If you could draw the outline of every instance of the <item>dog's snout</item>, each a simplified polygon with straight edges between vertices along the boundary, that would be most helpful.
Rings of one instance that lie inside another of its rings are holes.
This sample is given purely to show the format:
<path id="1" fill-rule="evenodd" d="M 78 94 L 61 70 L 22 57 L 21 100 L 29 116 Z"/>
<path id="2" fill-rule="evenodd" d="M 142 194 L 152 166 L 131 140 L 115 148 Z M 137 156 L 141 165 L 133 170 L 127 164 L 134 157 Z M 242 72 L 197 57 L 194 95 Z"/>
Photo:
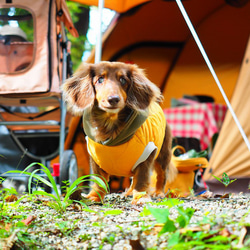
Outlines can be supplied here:
<path id="1" fill-rule="evenodd" d="M 121 98 L 117 95 L 113 95 L 115 96 L 110 96 L 108 97 L 108 101 L 111 106 L 115 106 L 119 103 L 120 99 Z"/>

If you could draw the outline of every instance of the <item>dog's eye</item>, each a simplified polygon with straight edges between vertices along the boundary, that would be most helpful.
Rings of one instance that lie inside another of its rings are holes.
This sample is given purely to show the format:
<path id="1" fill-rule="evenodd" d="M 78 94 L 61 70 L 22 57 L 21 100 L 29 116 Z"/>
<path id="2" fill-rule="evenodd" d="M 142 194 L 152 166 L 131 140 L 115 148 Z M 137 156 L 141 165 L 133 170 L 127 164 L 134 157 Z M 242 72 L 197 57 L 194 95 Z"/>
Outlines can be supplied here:
<path id="1" fill-rule="evenodd" d="M 120 81 L 122 85 L 125 85 L 127 81 L 126 80 L 124 77 L 120 77 Z"/>
<path id="2" fill-rule="evenodd" d="M 104 77 L 99 77 L 97 82 L 99 83 L 103 83 L 104 81 Z"/>

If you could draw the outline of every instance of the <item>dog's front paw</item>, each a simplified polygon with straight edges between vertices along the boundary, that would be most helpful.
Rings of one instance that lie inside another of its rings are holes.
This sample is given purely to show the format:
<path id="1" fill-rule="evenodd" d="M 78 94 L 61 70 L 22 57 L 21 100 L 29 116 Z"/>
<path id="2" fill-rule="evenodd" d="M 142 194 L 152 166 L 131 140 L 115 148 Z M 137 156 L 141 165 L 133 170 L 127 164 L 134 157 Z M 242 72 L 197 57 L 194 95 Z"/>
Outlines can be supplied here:
<path id="1" fill-rule="evenodd" d="M 129 189 L 125 191 L 124 195 L 126 196 L 124 197 L 132 196 L 133 195 L 133 191 L 132 188 L 129 188 Z"/>
<path id="2" fill-rule="evenodd" d="M 135 190 L 133 190 L 133 198 L 131 203 L 134 205 L 143 205 L 148 202 L 151 202 L 152 201 L 149 195 L 145 192 L 139 192 Z"/>
<path id="3" fill-rule="evenodd" d="M 156 190 L 152 193 L 152 197 L 157 198 L 164 198 L 165 196 L 164 192 L 160 190 Z"/>
<path id="4" fill-rule="evenodd" d="M 96 196 L 92 196 L 88 195 L 87 196 L 86 198 L 94 202 L 101 202 L 101 201 L 100 197 Z"/>
<path id="5" fill-rule="evenodd" d="M 93 190 L 85 197 L 88 199 L 94 202 L 102 202 L 104 197 L 104 195 L 100 195 L 100 196 L 94 191 Z"/>

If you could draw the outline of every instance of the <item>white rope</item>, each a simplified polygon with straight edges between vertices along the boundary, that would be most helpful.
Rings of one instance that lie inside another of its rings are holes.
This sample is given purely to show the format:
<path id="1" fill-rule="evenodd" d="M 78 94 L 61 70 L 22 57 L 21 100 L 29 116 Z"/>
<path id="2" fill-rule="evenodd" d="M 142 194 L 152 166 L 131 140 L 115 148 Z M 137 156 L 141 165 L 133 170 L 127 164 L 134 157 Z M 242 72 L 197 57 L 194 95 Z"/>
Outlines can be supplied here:
<path id="1" fill-rule="evenodd" d="M 204 49 L 196 32 L 189 18 L 181 1 L 182 0 L 176 0 L 176 2 L 188 26 L 202 55 L 214 79 L 217 84 L 220 91 L 227 105 L 228 109 L 229 109 L 236 124 L 247 146 L 250 152 L 250 144 L 248 139 L 236 115 L 225 93 L 217 76 L 209 59 Z"/>

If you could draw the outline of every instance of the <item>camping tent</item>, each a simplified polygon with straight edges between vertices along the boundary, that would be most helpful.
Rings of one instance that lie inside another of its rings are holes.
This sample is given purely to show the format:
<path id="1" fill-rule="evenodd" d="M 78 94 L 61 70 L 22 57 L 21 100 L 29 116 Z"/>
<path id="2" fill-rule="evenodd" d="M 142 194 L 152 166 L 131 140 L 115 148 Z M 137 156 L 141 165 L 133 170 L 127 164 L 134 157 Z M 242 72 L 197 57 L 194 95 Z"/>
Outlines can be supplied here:
<path id="1" fill-rule="evenodd" d="M 145 69 L 149 78 L 162 89 L 164 97 L 163 109 L 171 106 L 171 98 L 180 98 L 184 95 L 209 95 L 213 97 L 216 103 L 226 104 L 194 41 L 178 7 L 174 1 L 152 0 L 131 9 L 117 16 L 103 37 L 102 60 L 119 61 L 134 63 Z M 250 132 L 247 128 L 247 122 L 243 122 L 249 113 L 249 104 L 246 104 L 248 95 L 249 81 L 246 62 L 239 78 L 239 73 L 249 37 L 250 31 L 250 3 L 246 1 L 240 1 L 211 0 L 207 1 L 193 0 L 182 1 L 185 8 L 211 61 L 225 92 L 229 99 L 233 98 L 233 107 L 236 107 L 236 115 L 240 116 L 243 128 L 250 138 Z M 220 177 L 224 171 L 232 178 L 250 178 L 250 172 L 248 168 L 250 164 L 250 153 L 245 145 L 237 128 L 228 111 L 226 119 L 210 161 L 210 166 L 205 175 L 205 179 L 209 182 L 213 174 Z M 69 136 L 65 146 L 72 145 L 72 137 Z M 94 50 L 88 61 L 94 63 Z M 246 191 L 246 185 L 241 187 L 242 191 Z M 242 94 L 238 89 L 243 90 Z"/>
<path id="2" fill-rule="evenodd" d="M 209 167 L 206 172 L 205 178 L 210 185 L 214 190 L 219 189 L 221 185 L 212 178 L 212 175 L 221 176 L 225 172 L 231 177 L 239 179 L 230 187 L 231 191 L 238 191 L 245 192 L 249 189 L 250 166 L 250 153 L 239 132 L 229 112 L 225 119 L 211 159 Z M 250 136 L 250 128 L 249 119 L 250 109 L 249 111 L 250 103 L 250 39 L 247 48 L 240 72 L 240 74 L 232 98 L 231 103 L 245 132 L 249 140 Z"/>

